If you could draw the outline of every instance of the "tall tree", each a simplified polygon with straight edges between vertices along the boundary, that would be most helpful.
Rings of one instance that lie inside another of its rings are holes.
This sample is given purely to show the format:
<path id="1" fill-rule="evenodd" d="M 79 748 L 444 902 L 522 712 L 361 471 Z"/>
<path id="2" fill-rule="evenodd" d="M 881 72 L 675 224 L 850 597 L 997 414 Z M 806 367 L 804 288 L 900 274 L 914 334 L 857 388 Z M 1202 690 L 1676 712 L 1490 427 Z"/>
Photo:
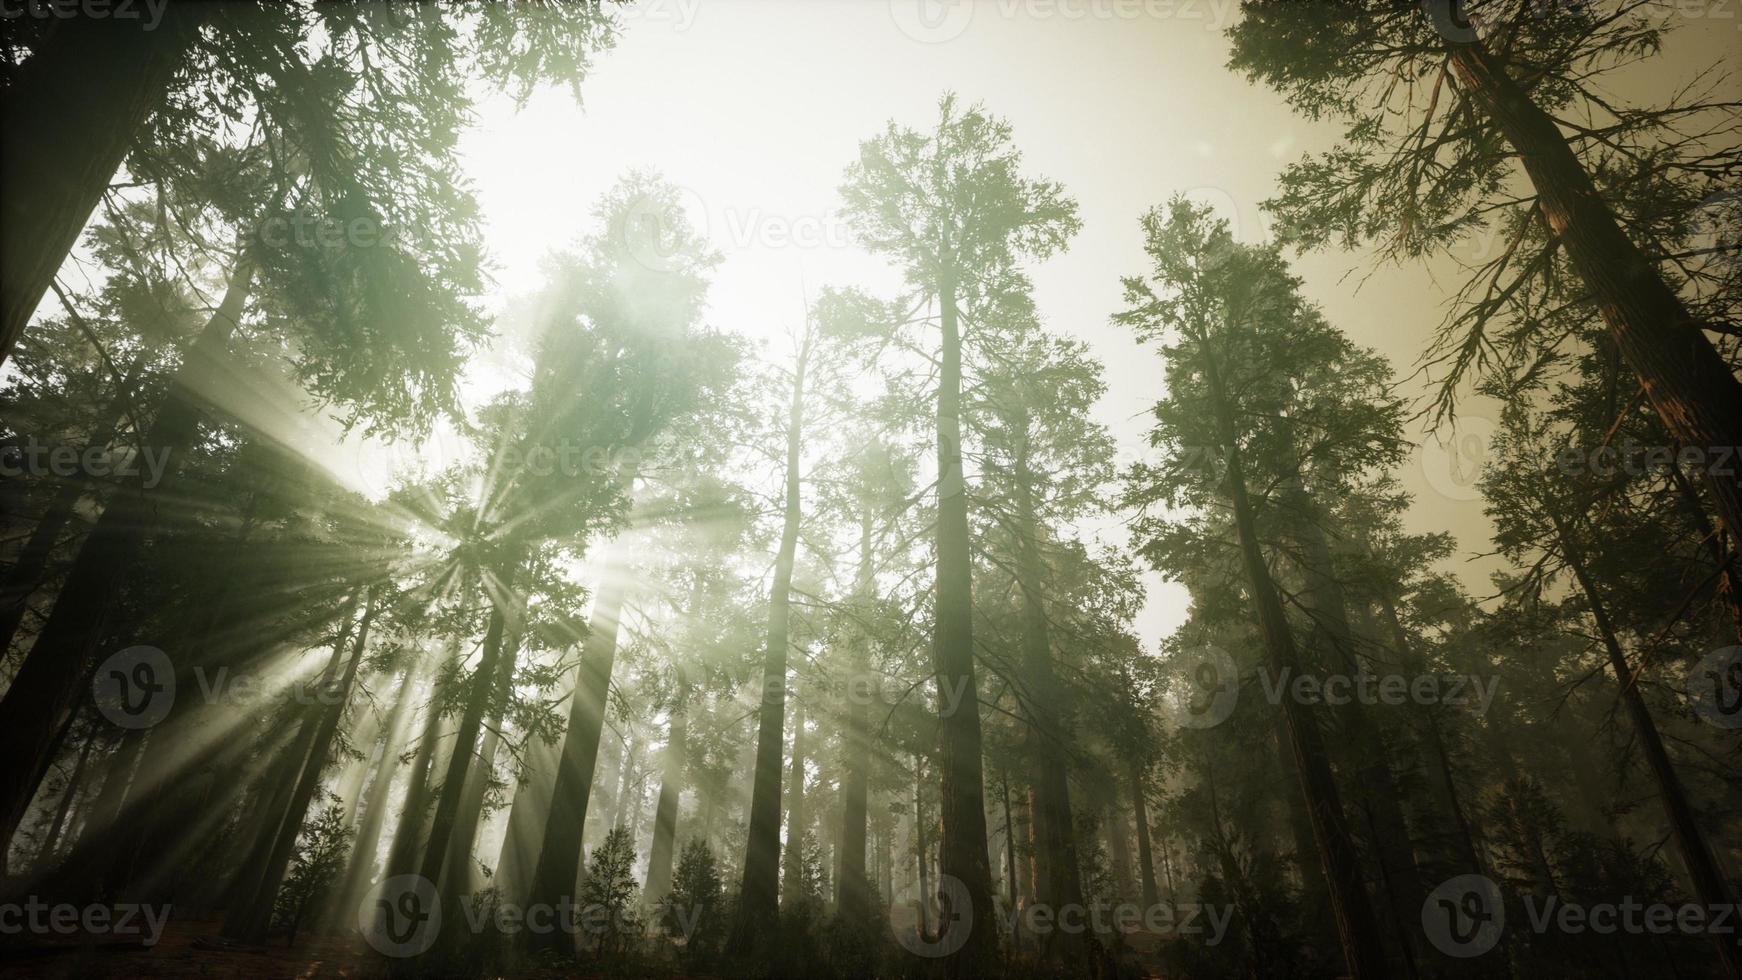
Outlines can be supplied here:
<path id="1" fill-rule="evenodd" d="M 999 932 L 994 919 L 985 816 L 979 692 L 974 661 L 972 571 L 966 476 L 962 460 L 963 320 L 979 329 L 980 319 L 1007 296 L 1020 257 L 1044 258 L 1061 249 L 1080 224 L 1074 204 L 1055 183 L 1023 176 L 1009 125 L 976 106 L 962 108 L 952 94 L 940 100 L 937 123 L 925 134 L 890 123 L 882 134 L 865 142 L 842 187 L 846 217 L 868 249 L 895 259 L 913 293 L 914 309 L 935 309 L 918 322 L 938 325 L 940 338 L 922 344 L 938 361 L 935 424 L 937 526 L 933 653 L 939 699 L 939 766 L 942 783 L 942 872 L 960 883 L 967 918 L 949 926 L 968 933 L 946 964 L 952 976 L 977 975 L 994 959 Z"/>

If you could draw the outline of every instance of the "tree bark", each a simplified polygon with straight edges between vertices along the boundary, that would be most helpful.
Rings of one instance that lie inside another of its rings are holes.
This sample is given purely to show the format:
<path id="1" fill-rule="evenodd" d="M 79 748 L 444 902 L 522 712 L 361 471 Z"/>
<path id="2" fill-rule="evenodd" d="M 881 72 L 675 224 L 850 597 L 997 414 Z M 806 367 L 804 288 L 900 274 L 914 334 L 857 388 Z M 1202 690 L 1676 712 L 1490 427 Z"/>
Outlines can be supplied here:
<path id="1" fill-rule="evenodd" d="M 786 845 L 783 854 L 783 895 L 788 900 L 800 897 L 804 871 L 804 839 L 806 824 L 804 790 L 806 741 L 805 736 L 806 713 L 804 704 L 800 701 L 795 708 L 790 773 L 787 789 L 788 800 Z"/>
<path id="2" fill-rule="evenodd" d="M 419 676 L 416 662 L 407 664 L 393 707 L 385 721 L 379 761 L 360 801 L 361 814 L 357 822 L 355 844 L 348 861 L 346 873 L 328 906 L 335 920 L 354 908 L 374 879 L 375 864 L 391 791 L 400 765 L 399 758 L 408 739 L 406 729 Z"/>
<path id="3" fill-rule="evenodd" d="M 1709 463 L 1728 458 L 1742 442 L 1742 385 L 1683 304 L 1642 251 L 1631 241 L 1555 122 L 1507 72 L 1503 63 L 1478 43 L 1452 45 L 1450 61 L 1454 74 L 1477 107 L 1489 117 L 1516 152 L 1538 196 L 1538 207 L 1575 270 L 1585 282 L 1618 350 L 1633 371 L 1667 430 L 1683 445 L 1702 449 Z M 1742 541 L 1742 477 L 1733 466 L 1722 472 L 1713 464 L 1704 475 L 1718 517 L 1733 543 Z"/>
<path id="4" fill-rule="evenodd" d="M 494 602 L 479 662 L 461 718 L 432 819 L 419 874 L 437 886 L 438 894 L 449 896 L 458 893 L 448 887 L 447 875 L 452 874 L 458 880 L 460 870 L 450 866 L 448 849 L 459 825 L 459 810 L 466 791 L 467 777 L 478 749 L 478 742 L 485 715 L 495 694 L 500 692 L 503 672 L 511 672 L 515 651 L 509 648 L 505 637 L 511 617 L 518 625 L 519 609 L 510 607 L 517 602 L 512 589 L 521 557 L 516 552 L 496 576 L 502 597 Z"/>
<path id="5" fill-rule="evenodd" d="M 1288 740 L 1307 805 L 1318 853 L 1329 888 L 1338 935 L 1352 980 L 1368 980 L 1389 975 L 1382 944 L 1340 798 L 1319 728 L 1308 706 L 1289 696 L 1281 699 Z M 1268 667 L 1277 685 L 1299 672 L 1299 659 L 1286 615 L 1258 544 L 1255 515 L 1246 490 L 1243 462 L 1232 409 L 1214 356 L 1200 337 L 1204 366 L 1220 437 L 1226 456 L 1226 483 L 1233 507 L 1242 559 L 1267 652 Z"/>
<path id="6" fill-rule="evenodd" d="M 565 898 L 572 900 L 582 861 L 582 839 L 607 706 L 607 696 L 616 650 L 620 613 L 627 583 L 623 572 L 608 572 L 596 597 L 582 656 L 552 793 L 550 813 L 546 821 L 530 891 L 530 901 L 554 908 Z M 574 954 L 574 937 L 558 928 L 541 934 L 528 932 L 528 942 L 569 956 Z"/>
<path id="7" fill-rule="evenodd" d="M 1678 850 L 1686 866 L 1698 901 L 1708 909 L 1735 904 L 1663 743 L 1656 724 L 1644 700 L 1603 601 L 1586 567 L 1583 554 L 1559 516 L 1546 508 L 1553 505 L 1545 501 L 1545 509 L 1554 524 L 1562 552 L 1583 593 L 1621 689 L 1622 697 L 1657 787 Z M 1742 951 L 1728 933 L 1711 933 L 1726 977 L 1742 978 Z"/>
<path id="8" fill-rule="evenodd" d="M 53 858 L 74 801 L 82 787 L 85 768 L 91 752 L 97 741 L 96 732 L 91 730 L 82 741 L 72 770 L 69 774 L 60 800 L 35 858 L 36 867 L 45 867 Z"/>
<path id="9" fill-rule="evenodd" d="M 1145 766 L 1134 761 L 1131 767 L 1130 781 L 1136 830 L 1141 897 L 1144 907 L 1150 909 L 1159 903 L 1159 895 L 1154 870 L 1154 861 L 1145 794 Z"/>
<path id="10" fill-rule="evenodd" d="M 512 802 L 503 843 L 496 866 L 495 881 L 504 902 L 524 903 L 538 856 L 537 852 L 551 807 L 552 793 L 563 742 L 559 737 L 551 741 L 540 740 L 532 744 Z"/>
<path id="11" fill-rule="evenodd" d="M 758 731 L 745 856 L 738 904 L 728 949 L 739 955 L 760 956 L 767 924 L 776 920 L 778 912 L 780 802 L 789 637 L 790 594 L 801 515 L 800 461 L 806 373 L 812 350 L 812 335 L 807 332 L 796 361 L 787 430 L 783 527 L 771 586 Z"/>
<path id="12" fill-rule="evenodd" d="M 680 678 L 669 721 L 667 741 L 662 754 L 662 771 L 644 893 L 655 902 L 667 895 L 671 885 L 679 805 L 684 775 L 684 757 L 687 734 L 687 683 Z"/>
<path id="13" fill-rule="evenodd" d="M 870 636 L 862 623 L 851 640 L 853 675 L 849 678 L 845 736 L 843 748 L 841 858 L 835 901 L 843 922 L 863 922 L 870 911 L 870 883 L 866 871 L 867 830 L 869 803 L 869 779 L 872 749 L 867 692 L 874 689 L 868 682 L 871 674 Z M 872 598 L 874 567 L 872 557 L 873 513 L 869 507 L 861 507 L 859 561 L 854 590 L 863 610 Z"/>
<path id="14" fill-rule="evenodd" d="M 354 621 L 356 598 L 346 604 L 333 654 L 322 677 L 321 690 L 336 692 L 335 702 L 305 715 L 285 769 L 286 779 L 273 789 L 272 803 L 265 811 L 264 832 L 258 837 L 239 873 L 247 884 L 237 893 L 240 903 L 225 917 L 224 935 L 253 944 L 263 944 L 270 928 L 274 901 L 314 795 L 331 754 L 331 744 L 347 706 L 359 666 L 365 654 L 368 633 L 376 612 L 376 595 L 371 591 L 360 622 Z M 356 641 L 341 676 L 339 664 L 355 630 Z"/>
<path id="15" fill-rule="evenodd" d="M 151 113 L 165 102 L 173 75 L 182 65 L 216 4 L 178 2 L 169 4 L 160 22 L 147 31 L 139 18 L 81 16 L 57 20 L 15 76 L 0 105 L 6 151 L 0 158 L 0 184 L 10 191 L 0 199 L 0 366 L 10 357 L 19 338 Z"/>
<path id="16" fill-rule="evenodd" d="M 52 759 L 51 744 L 76 703 L 89 676 L 125 574 L 132 568 L 149 532 L 157 525 L 156 498 L 140 484 L 119 488 L 86 539 L 61 588 L 50 616 L 0 703 L 0 730 L 7 733 L 10 764 L 0 769 L 0 846 L 11 840 Z M 164 475 L 171 480 L 197 435 L 200 416 L 197 394 L 213 370 L 242 314 L 252 277 L 252 263 L 245 252 L 237 261 L 222 300 L 184 360 L 141 448 L 163 454 Z M 8 105 L 17 93 L 7 93 Z"/>
<path id="17" fill-rule="evenodd" d="M 945 973 L 954 978 L 982 976 L 991 970 L 997 946 L 998 929 L 993 905 L 984 806 L 982 742 L 972 623 L 972 559 L 961 441 L 962 348 L 954 278 L 946 273 L 940 284 L 941 358 L 937 415 L 937 561 L 933 658 L 939 699 L 939 749 L 941 825 L 941 873 L 958 881 L 966 908 L 952 909 L 955 922 L 940 924 L 940 930 L 966 929 L 967 935 L 959 949 L 944 959 Z"/>

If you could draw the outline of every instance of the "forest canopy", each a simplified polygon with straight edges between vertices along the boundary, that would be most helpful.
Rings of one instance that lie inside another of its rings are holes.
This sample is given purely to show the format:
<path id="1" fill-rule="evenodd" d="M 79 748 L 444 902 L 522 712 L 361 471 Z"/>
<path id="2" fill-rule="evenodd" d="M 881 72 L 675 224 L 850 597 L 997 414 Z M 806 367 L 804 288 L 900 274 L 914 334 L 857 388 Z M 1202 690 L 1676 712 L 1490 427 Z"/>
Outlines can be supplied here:
<path id="1" fill-rule="evenodd" d="M 1741 977 L 1742 742 L 1742 11 L 1669 0 L 1378 0 L 745 2 L 0 0 L 0 974 L 25 976 L 1338 978 Z"/>

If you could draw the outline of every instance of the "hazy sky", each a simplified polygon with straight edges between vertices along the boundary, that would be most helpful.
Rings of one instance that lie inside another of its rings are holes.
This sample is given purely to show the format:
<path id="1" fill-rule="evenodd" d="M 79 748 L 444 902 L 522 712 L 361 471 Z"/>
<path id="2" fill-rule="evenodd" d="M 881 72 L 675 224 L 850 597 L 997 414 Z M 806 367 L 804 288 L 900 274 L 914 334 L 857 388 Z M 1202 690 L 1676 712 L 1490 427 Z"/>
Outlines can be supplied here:
<path id="1" fill-rule="evenodd" d="M 725 257 L 711 291 L 710 323 L 774 341 L 776 352 L 802 316 L 803 298 L 825 284 L 858 284 L 888 296 L 899 282 L 884 261 L 854 247 L 834 211 L 843 168 L 888 119 L 924 128 L 947 89 L 1010 120 L 1029 172 L 1059 180 L 1080 204 L 1083 228 L 1066 253 L 1032 269 L 1039 308 L 1052 329 L 1084 338 L 1106 366 L 1109 393 L 1098 410 L 1128 460 L 1144 452 L 1145 411 L 1159 394 L 1160 362 L 1108 321 L 1121 306 L 1118 277 L 1145 270 L 1137 217 L 1177 192 L 1212 203 L 1251 241 L 1266 234 L 1259 207 L 1284 163 L 1332 141 L 1334 128 L 1309 125 L 1289 111 L 1275 94 L 1224 70 L 1233 0 L 1164 2 L 863 0 L 645 0 L 630 11 L 623 35 L 584 84 L 584 108 L 562 90 L 542 91 L 519 113 L 503 98 L 485 103 L 464 150 L 505 295 L 537 289 L 542 255 L 591 229 L 590 210 L 599 195 L 630 167 L 652 167 L 684 189 L 690 212 Z M 1295 263 L 1309 296 L 1358 342 L 1378 349 L 1407 375 L 1443 311 L 1444 294 L 1424 267 L 1377 269 L 1361 255 L 1320 252 Z M 1417 498 L 1410 517 L 1416 529 L 1451 529 L 1467 554 L 1485 547 L 1487 530 L 1470 472 L 1454 472 L 1453 464 L 1478 460 L 1486 422 L 1478 405 L 1448 453 L 1433 437 L 1400 476 Z M 1671 80 L 1742 43 L 1737 20 L 1708 19 L 1683 32 L 1696 55 L 1663 67 Z M 1185 617 L 1184 593 L 1151 577 L 1150 600 L 1138 628 L 1148 647 Z M 1485 587 L 1487 566 L 1459 562 L 1473 589 Z M 1122 542 L 1122 528 L 1094 529 Z"/>

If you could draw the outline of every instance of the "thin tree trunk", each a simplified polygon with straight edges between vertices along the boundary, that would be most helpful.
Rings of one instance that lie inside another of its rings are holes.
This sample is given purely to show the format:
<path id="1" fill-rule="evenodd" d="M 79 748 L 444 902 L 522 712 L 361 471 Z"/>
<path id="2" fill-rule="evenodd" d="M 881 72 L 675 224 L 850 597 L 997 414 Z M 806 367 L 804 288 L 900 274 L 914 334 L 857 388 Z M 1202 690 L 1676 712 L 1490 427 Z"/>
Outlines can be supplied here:
<path id="1" fill-rule="evenodd" d="M 1318 725 L 1308 706 L 1291 697 L 1282 698 L 1287 735 L 1307 805 L 1318 853 L 1330 891 L 1332 909 L 1348 969 L 1353 980 L 1368 980 L 1389 975 L 1380 935 L 1366 891 L 1358 859 Z M 1272 678 L 1279 684 L 1299 671 L 1299 660 L 1287 618 L 1259 547 L 1254 510 L 1247 495 L 1242 457 L 1231 407 L 1214 357 L 1203 342 L 1205 372 L 1226 457 L 1226 478 L 1252 601 L 1257 611 Z"/>
<path id="2" fill-rule="evenodd" d="M 53 859 L 73 803 L 83 784 L 84 771 L 90 754 L 97 741 L 96 733 L 92 729 L 83 739 L 50 825 L 45 834 L 35 859 L 36 866 L 43 867 Z"/>
<path id="3" fill-rule="evenodd" d="M 436 770 L 438 746 L 441 741 L 441 715 L 435 692 L 432 688 L 424 719 L 424 725 L 413 762 L 406 793 L 389 852 L 385 877 L 412 873 L 417 866 L 430 802 L 430 780 Z M 458 640 L 454 640 L 449 653 L 451 659 L 458 655 Z"/>
<path id="4" fill-rule="evenodd" d="M 667 741 L 663 751 L 660 789 L 656 806 L 648 869 L 644 891 L 655 902 L 666 896 L 671 886 L 679 803 L 683 785 L 685 748 L 687 736 L 687 682 L 680 678 L 669 721 Z"/>
<path id="5" fill-rule="evenodd" d="M 0 364 L 4 363 L 110 183 L 122 165 L 145 121 L 166 100 L 173 75 L 187 60 L 188 53 L 217 4 L 172 2 L 149 30 L 139 18 L 80 16 L 57 20 L 19 68 L 0 105 L 6 151 L 0 158 L 0 184 L 9 189 L 0 207 Z"/>
<path id="6" fill-rule="evenodd" d="M 756 749 L 746 846 L 739 900 L 728 949 L 742 956 L 761 951 L 767 924 L 776 920 L 778 913 L 780 839 L 781 767 L 783 752 L 789 631 L 790 593 L 801 514 L 800 457 L 806 374 L 812 350 L 812 334 L 807 331 L 796 362 L 788 416 L 783 525 L 771 590 Z"/>
<path id="7" fill-rule="evenodd" d="M 1587 287 L 1622 357 L 1633 370 L 1666 429 L 1684 446 L 1698 447 L 1710 462 L 1726 458 L 1742 441 L 1742 385 L 1654 265 L 1628 237 L 1554 121 L 1506 71 L 1504 65 L 1479 43 L 1452 45 L 1450 65 L 1459 82 L 1517 152 L 1538 197 L 1538 205 L 1551 231 Z M 1706 477 L 1718 518 L 1733 542 L 1742 542 L 1742 478 L 1735 469 L 1708 465 Z M 1726 955 L 1733 973 L 1742 969 L 1742 954 L 1733 950 Z"/>
<path id="8" fill-rule="evenodd" d="M 406 665 L 394 704 L 385 722 L 380 757 L 360 802 L 361 813 L 357 822 L 355 844 L 348 860 L 346 874 L 328 906 L 335 918 L 354 908 L 374 878 L 375 865 L 391 790 L 400 765 L 399 758 L 408 739 L 406 729 L 419 676 L 416 660 Z"/>
<path id="9" fill-rule="evenodd" d="M 1352 699 L 1340 711 L 1344 726 L 1342 743 L 1356 759 L 1357 808 L 1365 813 L 1394 931 L 1411 976 L 1414 972 L 1416 921 L 1427 897 L 1393 774 L 1386 738 L 1369 706 Z M 1324 513 L 1295 473 L 1282 488 L 1287 506 L 1294 511 L 1294 536 L 1306 554 L 1301 568 L 1305 581 L 1305 604 L 1313 619 L 1308 647 L 1329 647 L 1329 657 L 1319 657 L 1324 667 L 1332 667 L 1353 678 L 1366 670 L 1355 651 L 1355 639 L 1342 586 L 1337 579 L 1330 547 L 1320 522 Z"/>
<path id="10" fill-rule="evenodd" d="M 917 862 L 917 876 L 919 895 L 917 904 L 918 926 L 922 937 L 930 937 L 932 933 L 929 912 L 934 897 L 931 885 L 928 862 L 928 848 L 921 778 L 922 760 L 916 755 L 914 768 L 915 776 L 914 796 L 915 816 L 915 847 Z"/>
<path id="11" fill-rule="evenodd" d="M 241 868 L 242 881 L 252 882 L 238 890 L 239 904 L 225 917 L 224 935 L 257 945 L 264 942 L 270 927 L 273 903 L 323 771 L 330 758 L 330 746 L 348 702 L 359 665 L 363 659 L 369 629 L 375 614 L 375 596 L 372 591 L 360 622 L 355 621 L 356 597 L 347 603 L 342 614 L 339 636 L 321 682 L 322 691 L 337 690 L 337 703 L 305 715 L 285 765 L 285 779 L 279 782 L 264 813 L 266 823 Z M 354 631 L 357 640 L 341 676 L 339 667 Z"/>
<path id="12" fill-rule="evenodd" d="M 510 607 L 514 602 L 513 585 L 520 559 L 515 553 L 496 576 L 503 598 L 493 604 L 479 662 L 461 718 L 432 819 L 419 874 L 438 887 L 438 894 L 453 895 L 445 885 L 449 871 L 458 881 L 460 869 L 450 867 L 448 849 L 459 823 L 459 809 L 466 792 L 467 775 L 473 763 L 484 719 L 494 694 L 499 693 L 504 671 L 511 672 L 516 651 L 507 647 L 506 638 L 511 616 L 517 629 L 520 611 Z"/>
<path id="13" fill-rule="evenodd" d="M 806 711 L 804 703 L 800 702 L 795 706 L 792 748 L 791 772 L 788 781 L 788 795 L 786 847 L 783 856 L 783 894 L 789 899 L 799 897 L 804 874 L 804 837 L 806 829 L 804 790 L 806 741 L 805 736 Z"/>
<path id="14" fill-rule="evenodd" d="M 870 882 L 866 874 L 866 858 L 869 786 L 872 747 L 867 692 L 873 689 L 867 682 L 871 676 L 870 637 L 862 625 L 852 637 L 852 675 L 848 680 L 845 735 L 843 749 L 841 859 L 835 899 L 843 922 L 863 922 L 870 911 Z M 873 513 L 869 507 L 861 507 L 859 564 L 855 584 L 855 595 L 863 605 L 872 598 L 874 568 L 872 558 Z"/>
<path id="15" fill-rule="evenodd" d="M 1733 905 L 1729 890 L 1665 748 L 1658 729 L 1646 705 L 1601 596 L 1585 566 L 1584 556 L 1558 515 L 1547 508 L 1543 507 L 1553 521 L 1563 554 L 1586 599 L 1622 692 L 1622 697 L 1653 776 L 1679 852 L 1687 868 L 1699 902 L 1707 908 Z M 1726 976 L 1742 978 L 1742 949 L 1726 933 L 1712 933 Z"/>
<path id="16" fill-rule="evenodd" d="M 972 559 L 961 442 L 961 395 L 962 351 L 954 277 L 946 272 L 940 283 L 939 295 L 942 336 L 937 417 L 937 560 L 933 659 L 939 700 L 939 754 L 942 837 L 941 872 L 960 885 L 959 907 L 951 911 L 959 921 L 939 927 L 968 930 L 959 950 L 944 959 L 945 972 L 952 977 L 977 977 L 991 971 L 999 933 L 993 908 L 984 806 L 982 742 L 972 623 Z"/>
<path id="17" fill-rule="evenodd" d="M 530 901 L 555 908 L 560 900 L 573 899 L 575 884 L 581 870 L 583 834 L 607 706 L 607 695 L 616 652 L 620 613 L 627 582 L 623 572 L 608 572 L 594 603 L 552 791 L 550 812 L 545 825 L 530 889 Z M 529 943 L 567 955 L 574 955 L 573 936 L 559 929 L 540 934 L 528 932 Z"/>
<path id="18" fill-rule="evenodd" d="M 12 838 L 51 761 L 53 739 L 83 692 L 124 576 L 132 568 L 150 530 L 157 526 L 156 499 L 141 484 L 118 489 L 85 541 L 66 578 L 48 620 L 0 703 L 0 731 L 7 732 L 9 764 L 0 769 L 0 848 Z M 163 474 L 172 478 L 196 437 L 200 415 L 197 394 L 225 348 L 242 313 L 252 276 L 252 263 L 245 252 L 234 266 L 224 297 L 187 355 L 142 446 L 144 451 L 162 453 Z M 6 101 L 9 106 L 18 93 L 8 92 Z"/>
<path id="19" fill-rule="evenodd" d="M 1154 863 L 1144 782 L 1145 768 L 1140 762 L 1134 761 L 1131 766 L 1130 783 L 1136 829 L 1141 898 L 1145 909 L 1158 905 L 1159 895 L 1154 870 Z"/>
<path id="20" fill-rule="evenodd" d="M 1044 566 L 1039 551 L 1040 530 L 1035 514 L 1027 440 L 1028 418 L 1023 412 L 1016 425 L 1023 436 L 1014 464 L 1018 533 L 1017 583 L 1022 597 L 1022 630 L 1021 647 L 1029 720 L 1025 736 L 1033 777 L 1040 891 L 1036 900 L 1057 910 L 1085 904 L 1068 778 L 1070 762 L 1065 745 L 1070 733 L 1067 712 L 1061 698 L 1063 687 L 1054 670 L 1049 618 L 1043 599 Z M 1113 966 L 1100 943 L 1086 934 L 1054 930 L 1042 941 L 1044 955 L 1095 975 L 1111 975 Z"/>
<path id="21" fill-rule="evenodd" d="M 537 851 L 551 807 L 552 793 L 561 752 L 561 737 L 551 741 L 540 740 L 532 743 L 511 806 L 503 843 L 496 866 L 495 881 L 504 902 L 524 903 L 538 856 Z"/>

